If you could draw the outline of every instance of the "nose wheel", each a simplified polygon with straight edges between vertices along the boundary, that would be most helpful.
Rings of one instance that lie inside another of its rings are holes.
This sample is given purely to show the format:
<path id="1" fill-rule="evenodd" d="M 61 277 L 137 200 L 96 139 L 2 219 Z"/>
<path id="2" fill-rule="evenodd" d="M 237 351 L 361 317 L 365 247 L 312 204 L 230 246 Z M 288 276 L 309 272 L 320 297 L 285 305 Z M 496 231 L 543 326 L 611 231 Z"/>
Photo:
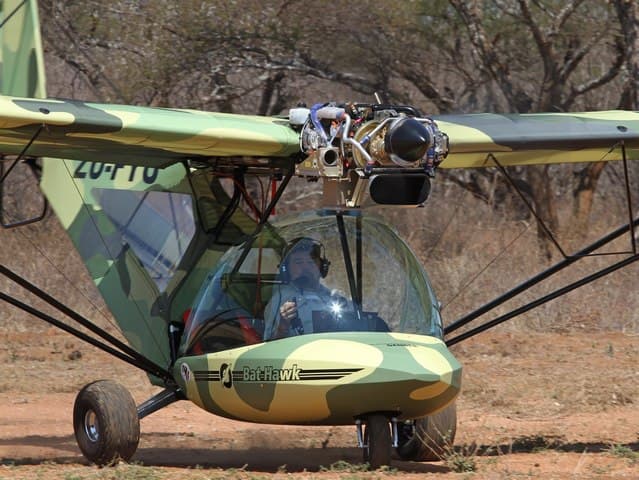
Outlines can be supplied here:
<path id="1" fill-rule="evenodd" d="M 392 448 L 393 444 L 389 420 L 385 415 L 377 414 L 372 414 L 365 418 L 365 426 L 363 436 L 363 461 L 369 464 L 371 469 L 377 469 L 381 467 L 390 465 Z"/>

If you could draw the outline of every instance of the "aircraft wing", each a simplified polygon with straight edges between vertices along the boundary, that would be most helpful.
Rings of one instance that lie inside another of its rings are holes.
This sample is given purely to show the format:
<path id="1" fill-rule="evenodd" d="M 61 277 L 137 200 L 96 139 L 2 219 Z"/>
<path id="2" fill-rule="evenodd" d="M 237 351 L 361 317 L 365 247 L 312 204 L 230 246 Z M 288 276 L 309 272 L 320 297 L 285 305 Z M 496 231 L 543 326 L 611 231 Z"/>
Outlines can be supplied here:
<path id="1" fill-rule="evenodd" d="M 467 114 L 435 116 L 439 129 L 447 134 L 450 140 L 449 156 L 440 165 L 444 168 L 465 168 L 495 166 L 488 154 L 494 155 L 502 165 L 522 165 L 620 160 L 622 154 L 619 146 L 624 143 L 628 158 L 639 158 L 639 112 L 614 110 L 610 111 L 572 113 L 508 114 Z"/>
<path id="2" fill-rule="evenodd" d="M 205 112 L 190 110 L 102 104 L 70 100 L 34 99 L 0 96 L 0 151 L 7 154 L 18 154 L 34 136 L 40 127 L 45 126 L 29 148 L 28 155 L 73 159 L 161 168 L 184 160 L 211 157 L 287 157 L 300 151 L 299 134 L 290 128 L 286 119 L 279 118 Z M 503 165 L 518 165 L 613 160 L 621 159 L 620 143 L 624 143 L 630 158 L 639 154 L 639 112 L 613 110 L 597 112 L 524 114 L 467 114 L 435 116 L 439 129 L 450 137 L 450 152 L 442 168 L 461 168 L 493 166 L 488 154 L 494 154 Z"/>
<path id="3" fill-rule="evenodd" d="M 288 126 L 288 121 L 277 118 L 147 107 L 100 104 L 70 100 L 35 99 L 0 96 L 0 152 L 7 154 L 19 154 L 40 129 L 44 127 L 28 150 L 28 155 L 54 157 L 160 168 L 182 161 L 187 158 L 230 156 L 286 157 L 299 151 L 299 135 Z"/>

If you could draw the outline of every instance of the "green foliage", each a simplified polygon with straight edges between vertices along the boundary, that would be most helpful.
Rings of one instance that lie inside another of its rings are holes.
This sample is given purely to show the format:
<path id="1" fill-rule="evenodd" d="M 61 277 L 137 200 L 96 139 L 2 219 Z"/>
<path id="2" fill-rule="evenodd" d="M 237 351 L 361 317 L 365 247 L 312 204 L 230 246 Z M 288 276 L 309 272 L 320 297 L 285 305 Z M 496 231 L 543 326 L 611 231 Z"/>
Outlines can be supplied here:
<path id="1" fill-rule="evenodd" d="M 353 464 L 344 460 L 340 460 L 335 462 L 327 467 L 323 466 L 320 467 L 320 471 L 325 472 L 346 472 L 350 473 L 363 472 L 367 472 L 369 469 L 369 463 Z"/>
<path id="2" fill-rule="evenodd" d="M 441 459 L 453 472 L 460 473 L 475 472 L 477 469 L 476 457 L 479 451 L 479 446 L 473 442 L 471 445 L 461 445 L 456 447 L 449 442 L 446 442 L 441 453 Z"/>
<path id="3" fill-rule="evenodd" d="M 625 445 L 617 444 L 612 444 L 604 451 L 610 455 L 620 458 L 625 458 L 631 461 L 631 463 L 639 463 L 639 452 L 635 451 L 629 447 Z"/>

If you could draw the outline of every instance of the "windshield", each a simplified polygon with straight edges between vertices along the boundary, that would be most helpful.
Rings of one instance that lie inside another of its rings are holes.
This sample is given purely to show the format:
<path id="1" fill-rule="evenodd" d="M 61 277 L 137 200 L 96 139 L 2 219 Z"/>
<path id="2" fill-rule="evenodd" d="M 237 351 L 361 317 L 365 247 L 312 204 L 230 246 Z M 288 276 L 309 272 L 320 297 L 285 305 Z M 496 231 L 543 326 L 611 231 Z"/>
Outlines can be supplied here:
<path id="1" fill-rule="evenodd" d="M 382 219 L 357 212 L 318 211 L 312 214 L 297 215 L 266 226 L 261 233 L 246 243 L 230 249 L 221 260 L 216 270 L 208 275 L 186 322 L 181 350 L 183 355 L 208 353 L 293 335 L 333 331 L 384 331 L 412 333 L 442 337 L 442 325 L 435 298 L 424 270 L 410 249 Z"/>

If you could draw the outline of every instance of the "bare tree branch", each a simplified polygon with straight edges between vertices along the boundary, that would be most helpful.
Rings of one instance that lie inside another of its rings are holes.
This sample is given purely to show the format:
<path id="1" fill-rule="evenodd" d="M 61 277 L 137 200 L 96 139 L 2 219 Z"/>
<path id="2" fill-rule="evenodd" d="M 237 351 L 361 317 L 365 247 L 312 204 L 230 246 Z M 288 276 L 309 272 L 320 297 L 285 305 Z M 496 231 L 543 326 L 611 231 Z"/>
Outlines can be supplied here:
<path id="1" fill-rule="evenodd" d="M 559 70 L 558 74 L 561 82 L 565 82 L 583 60 L 586 56 L 586 55 L 592 51 L 593 47 L 599 43 L 606 33 L 604 29 L 596 35 L 593 35 L 587 43 L 583 45 L 575 52 L 571 52 L 568 56 L 564 58 L 565 61 L 563 66 Z"/>
<path id="2" fill-rule="evenodd" d="M 617 55 L 613 64 L 609 69 L 600 76 L 587 82 L 581 84 L 575 87 L 571 87 L 571 91 L 567 96 L 562 105 L 564 109 L 568 109 L 572 104 L 577 96 L 582 95 L 590 91 L 600 87 L 608 83 L 617 77 L 623 65 L 625 58 L 625 51 L 624 47 L 620 41 L 617 41 Z"/>
<path id="3" fill-rule="evenodd" d="M 476 1 L 468 2 L 461 0 L 450 0 L 451 5 L 456 9 L 468 31 L 472 45 L 481 65 L 488 71 L 495 80 L 507 99 L 509 103 L 520 111 L 519 107 L 521 102 L 519 92 L 515 92 L 514 86 L 510 78 L 507 67 L 500 62 L 494 48 L 488 41 L 481 19 L 480 8 Z"/>
<path id="4" fill-rule="evenodd" d="M 568 2 L 560 12 L 555 16 L 555 20 L 548 34 L 548 37 L 552 38 L 557 36 L 563 28 L 566 22 L 570 17 L 578 8 L 585 0 L 574 0 L 573 2 Z"/>
<path id="5" fill-rule="evenodd" d="M 619 103 L 619 107 L 633 110 L 639 108 L 639 60 L 636 58 L 639 51 L 639 11 L 636 2 L 631 2 L 624 0 L 614 0 L 614 4 L 618 19 L 620 24 L 625 46 L 625 57 L 624 62 L 627 76 Z"/>

